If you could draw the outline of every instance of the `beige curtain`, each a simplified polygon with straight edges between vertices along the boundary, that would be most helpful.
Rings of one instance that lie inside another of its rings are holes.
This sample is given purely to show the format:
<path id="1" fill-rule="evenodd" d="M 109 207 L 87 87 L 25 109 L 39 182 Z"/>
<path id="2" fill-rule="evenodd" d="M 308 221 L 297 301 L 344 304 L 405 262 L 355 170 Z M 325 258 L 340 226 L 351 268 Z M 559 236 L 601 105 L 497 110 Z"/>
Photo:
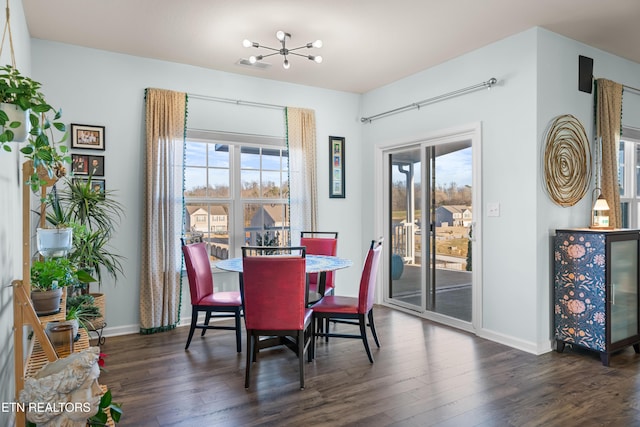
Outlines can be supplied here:
<path id="1" fill-rule="evenodd" d="M 609 215 L 610 227 L 621 228 L 620 193 L 618 179 L 618 157 L 621 123 L 623 86 L 610 80 L 602 79 L 597 79 L 596 84 L 596 138 L 600 142 L 602 165 L 602 170 L 595 173 L 600 173 L 602 194 L 607 201 L 610 208 Z"/>
<path id="2" fill-rule="evenodd" d="M 287 125 L 287 140 L 289 155 L 289 186 L 290 190 L 289 215 L 292 244 L 299 244 L 300 231 L 311 230 L 316 230 L 317 224 L 317 191 L 316 150 L 316 131 L 315 114 L 313 110 L 287 107 L 286 111 Z"/>
<path id="3" fill-rule="evenodd" d="M 180 240 L 182 228 L 182 188 L 183 184 L 182 165 L 184 154 L 184 142 L 187 98 L 186 94 L 165 90 L 148 88 L 146 92 L 146 166 L 144 200 L 144 214 L 142 234 L 142 250 L 140 296 L 140 333 L 151 333 L 173 329 L 179 320 L 179 314 L 181 294 L 181 244 Z"/>

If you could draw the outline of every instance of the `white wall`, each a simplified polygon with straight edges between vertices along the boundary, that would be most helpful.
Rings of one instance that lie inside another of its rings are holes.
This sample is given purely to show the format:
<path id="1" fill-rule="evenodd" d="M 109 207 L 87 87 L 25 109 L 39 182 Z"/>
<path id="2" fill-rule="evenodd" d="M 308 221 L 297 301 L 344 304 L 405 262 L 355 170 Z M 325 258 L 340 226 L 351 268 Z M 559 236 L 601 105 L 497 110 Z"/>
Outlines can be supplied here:
<path id="1" fill-rule="evenodd" d="M 141 224 L 144 142 L 144 88 L 155 87 L 201 95 L 315 109 L 317 125 L 320 228 L 340 232 L 339 255 L 351 258 L 356 266 L 362 263 L 361 195 L 361 165 L 357 155 L 361 151 L 360 126 L 355 117 L 359 107 L 358 95 L 235 75 L 196 67 L 124 55 L 35 39 L 32 43 L 34 76 L 53 90 L 48 91 L 50 101 L 63 109 L 63 118 L 68 123 L 102 125 L 106 127 L 105 176 L 107 189 L 117 189 L 120 201 L 127 207 L 126 215 L 114 238 L 114 246 L 126 259 L 124 266 L 126 276 L 115 285 L 108 280 L 101 288 L 107 295 L 107 311 L 108 333 L 137 332 L 139 320 L 138 306 L 139 298 L 140 230 Z M 283 131 L 282 122 L 277 123 L 274 129 L 264 131 L 265 127 L 249 128 L 243 112 L 248 111 L 255 115 L 255 107 L 238 107 L 225 104 L 227 114 L 221 117 L 206 112 L 206 102 L 195 100 L 187 106 L 195 127 L 215 129 L 267 133 Z M 345 136 L 347 143 L 347 199 L 328 199 L 328 135 Z M 338 279 L 345 292 L 355 295 L 360 271 L 357 267 L 338 272 Z M 182 317 L 190 316 L 190 304 L 185 282 Z M 215 280 L 223 280 L 229 275 L 221 274 Z M 272 110 L 264 110 L 264 115 L 272 114 Z"/>
<path id="2" fill-rule="evenodd" d="M 12 153 L 0 152 L 0 294 L 0 385 L 0 402 L 13 402 L 15 394 L 13 346 L 13 293 L 11 288 L 7 287 L 13 280 L 22 278 L 22 225 L 21 180 L 18 176 L 21 162 L 18 152 L 18 144 L 12 143 Z M 21 0 L 10 0 L 11 19 L 10 24 L 13 38 L 16 66 L 23 75 L 31 76 L 30 38 L 27 28 Z M 11 64 L 10 44 L 6 39 L 0 59 L 2 65 Z M 14 414 L 0 411 L 0 425 L 13 425 Z M 0 23 L 4 27 L 7 19 L 3 12 Z"/>
<path id="3" fill-rule="evenodd" d="M 563 114 L 571 114 L 577 117 L 584 126 L 593 148 L 594 135 L 593 94 L 577 91 L 578 56 L 583 55 L 594 59 L 594 67 L 593 74 L 595 78 L 604 78 L 634 87 L 640 86 L 640 65 L 542 29 L 538 29 L 538 116 L 537 120 L 538 138 L 538 151 L 537 164 L 542 164 L 546 134 L 549 125 L 556 116 Z M 553 276 L 551 241 L 556 229 L 588 226 L 590 222 L 591 191 L 579 203 L 570 208 L 563 208 L 554 204 L 544 191 L 544 177 L 542 168 L 538 168 L 537 210 L 538 214 L 537 229 L 537 255 L 536 268 L 538 291 L 537 349 L 543 350 L 553 335 L 552 291 L 550 284 Z M 640 127 L 640 95 L 625 92 L 623 103 L 623 121 L 625 125 Z"/>
<path id="4" fill-rule="evenodd" d="M 478 121 L 482 123 L 482 207 L 477 210 L 482 220 L 482 310 L 483 316 L 478 334 L 534 353 L 548 352 L 552 335 L 550 235 L 556 228 L 587 226 L 589 219 L 590 194 L 573 208 L 560 208 L 546 194 L 541 164 L 547 127 L 556 115 L 573 113 L 582 123 L 592 141 L 593 97 L 577 90 L 578 54 L 594 57 L 594 74 L 637 87 L 640 65 L 630 62 L 539 28 L 534 28 L 366 94 L 363 98 L 362 116 L 367 116 L 479 83 L 496 76 L 500 83 L 492 89 L 476 92 L 375 121 L 363 126 L 363 144 L 372 148 L 362 155 L 365 162 L 376 162 L 373 148 L 395 142 L 415 140 L 430 134 Z M 374 194 L 383 190 L 366 185 L 363 189 L 365 212 L 373 209 Z M 485 205 L 490 202 L 500 202 L 500 217 L 487 217 Z M 372 218 L 367 217 L 363 225 L 364 230 L 376 228 Z M 363 182 L 373 182 L 372 170 L 365 169 Z"/>

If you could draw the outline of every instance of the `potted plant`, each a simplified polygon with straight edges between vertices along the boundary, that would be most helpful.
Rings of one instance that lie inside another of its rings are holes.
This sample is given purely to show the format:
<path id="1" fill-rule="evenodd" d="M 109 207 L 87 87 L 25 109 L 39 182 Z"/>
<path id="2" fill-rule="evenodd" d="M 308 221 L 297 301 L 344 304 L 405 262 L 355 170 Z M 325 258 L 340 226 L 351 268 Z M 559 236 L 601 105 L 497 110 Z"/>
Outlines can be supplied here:
<path id="1" fill-rule="evenodd" d="M 66 313 L 65 321 L 56 321 L 48 323 L 46 329 L 47 335 L 53 326 L 68 324 L 73 327 L 73 335 L 75 341 L 79 337 L 78 333 L 80 327 L 87 329 L 91 327 L 91 322 L 96 318 L 100 316 L 100 312 L 98 307 L 94 305 L 93 297 L 89 295 L 67 296 Z"/>
<path id="2" fill-rule="evenodd" d="M 31 282 L 32 288 L 31 297 L 35 310 L 38 315 L 54 314 L 60 310 L 60 301 L 62 294 L 62 288 L 73 284 L 78 281 L 77 271 L 67 258 L 49 258 L 49 259 L 34 261 L 31 267 Z"/>
<path id="3" fill-rule="evenodd" d="M 67 311 L 66 318 L 69 322 L 75 320 L 78 324 L 79 327 L 86 328 L 92 328 L 92 322 L 101 315 L 99 307 L 95 305 L 95 301 L 93 296 L 86 294 L 81 295 L 68 296 L 67 301 Z"/>
<path id="4" fill-rule="evenodd" d="M 72 247 L 73 228 L 61 224 L 61 226 L 53 228 L 37 228 L 37 234 L 36 239 L 38 252 L 45 258 L 66 256 L 73 246 Z"/>
<path id="5" fill-rule="evenodd" d="M 67 173 L 63 163 L 70 163 L 66 145 L 60 145 L 56 148 L 54 129 L 64 133 L 57 143 L 63 143 L 67 137 L 65 124 L 59 121 L 61 114 L 61 110 L 56 110 L 48 104 L 43 94 L 40 90 L 42 85 L 28 77 L 21 75 L 20 71 L 8 65 L 0 68 L 0 125 L 2 129 L 0 136 L 0 146 L 6 151 L 12 151 L 9 142 L 16 141 L 23 141 L 28 138 L 28 144 L 20 149 L 27 159 L 33 160 L 34 172 L 27 181 L 31 187 L 35 191 L 54 177 L 60 178 Z"/>
<path id="6" fill-rule="evenodd" d="M 73 248 L 68 257 L 81 268 L 93 272 L 100 286 L 103 272 L 107 273 L 117 280 L 119 275 L 123 273 L 121 262 L 122 256 L 109 249 L 108 244 L 117 225 L 124 212 L 121 204 L 113 198 L 113 191 L 99 191 L 93 190 L 90 177 L 86 181 L 80 180 L 67 180 L 65 189 L 58 191 L 57 185 L 53 187 L 46 200 L 48 207 L 46 219 L 52 225 L 57 227 L 63 224 L 68 224 L 74 229 L 73 238 Z"/>
<path id="7" fill-rule="evenodd" d="M 108 244 L 117 225 L 124 212 L 122 206 L 113 197 L 113 191 L 94 191 L 90 175 L 88 180 L 65 180 L 66 187 L 61 190 L 57 190 L 58 184 L 53 187 L 46 200 L 48 205 L 47 220 L 51 225 L 70 224 L 73 228 L 73 247 L 69 254 L 69 258 L 80 267 L 90 272 L 96 277 L 99 289 L 102 282 L 103 273 L 110 275 L 116 280 L 123 271 L 121 262 L 122 256 L 114 252 Z M 95 299 L 95 305 L 99 307 L 103 316 L 105 311 L 105 295 L 99 292 L 91 294 Z M 99 329 L 104 323 L 104 317 L 92 319 L 90 323 L 94 330 Z M 89 293 L 89 286 L 83 286 L 81 293 Z"/>
<path id="8" fill-rule="evenodd" d="M 8 65 L 0 68 L 0 125 L 3 126 L 3 131 L 0 135 L 0 142 L 4 143 L 12 141 L 21 142 L 25 141 L 30 130 L 30 124 L 29 117 L 32 107 L 35 103 L 40 104 L 45 103 L 42 93 L 40 92 L 41 84 L 25 76 L 22 76 L 19 70 Z"/>

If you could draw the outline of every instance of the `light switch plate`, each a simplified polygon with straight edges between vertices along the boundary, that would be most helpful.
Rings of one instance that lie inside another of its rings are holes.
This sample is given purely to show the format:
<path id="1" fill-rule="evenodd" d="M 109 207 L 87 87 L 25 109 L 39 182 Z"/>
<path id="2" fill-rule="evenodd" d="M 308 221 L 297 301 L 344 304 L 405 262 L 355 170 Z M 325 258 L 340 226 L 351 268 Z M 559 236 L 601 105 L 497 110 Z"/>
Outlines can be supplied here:
<path id="1" fill-rule="evenodd" d="M 491 203 L 487 203 L 487 216 L 490 217 L 499 217 L 500 215 L 500 204 L 497 202 L 489 202 Z"/>

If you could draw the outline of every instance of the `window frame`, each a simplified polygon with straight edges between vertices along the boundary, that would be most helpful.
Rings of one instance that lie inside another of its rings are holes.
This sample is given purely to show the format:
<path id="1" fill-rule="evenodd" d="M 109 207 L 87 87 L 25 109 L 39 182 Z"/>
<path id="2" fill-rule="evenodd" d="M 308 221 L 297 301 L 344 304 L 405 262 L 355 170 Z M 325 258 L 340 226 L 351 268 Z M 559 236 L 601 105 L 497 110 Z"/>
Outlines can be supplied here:
<path id="1" fill-rule="evenodd" d="M 622 135 L 620 137 L 620 147 L 618 161 L 620 185 L 620 206 L 622 214 L 622 227 L 627 228 L 640 228 L 640 182 L 638 182 L 640 178 L 640 130 L 626 127 L 623 127 Z M 622 160 L 619 156 L 624 155 Z"/>
<path id="2" fill-rule="evenodd" d="M 289 162 L 282 157 L 288 151 L 285 138 L 254 135 L 235 134 L 231 137 L 224 133 L 210 131 L 192 130 L 188 129 L 184 144 L 193 143 L 201 143 L 213 145 L 224 145 L 228 147 L 229 159 L 229 193 L 227 197 L 211 197 L 207 195 L 196 197 L 186 195 L 187 189 L 183 190 L 185 209 L 185 215 L 187 215 L 186 206 L 198 204 L 209 207 L 216 205 L 225 205 L 229 206 L 228 223 L 228 258 L 240 256 L 241 247 L 245 245 L 244 205 L 249 204 L 263 205 L 268 204 L 283 204 L 287 213 L 289 200 L 287 195 L 281 193 L 279 198 L 265 198 L 260 195 L 256 198 L 242 198 L 242 182 L 241 153 L 243 147 L 262 149 L 270 149 L 281 150 L 281 186 L 286 183 L 289 188 Z M 204 166 L 188 164 L 185 156 L 183 171 L 190 167 L 204 168 L 208 177 L 209 165 L 209 158 L 207 154 Z M 289 242 L 280 240 L 280 246 L 286 246 Z M 262 160 L 258 169 L 262 178 Z M 210 217 L 208 227 L 212 226 Z M 185 231 L 187 222 L 185 217 Z M 290 230 L 290 225 L 286 228 Z M 288 160 L 288 152 L 286 156 Z"/>

